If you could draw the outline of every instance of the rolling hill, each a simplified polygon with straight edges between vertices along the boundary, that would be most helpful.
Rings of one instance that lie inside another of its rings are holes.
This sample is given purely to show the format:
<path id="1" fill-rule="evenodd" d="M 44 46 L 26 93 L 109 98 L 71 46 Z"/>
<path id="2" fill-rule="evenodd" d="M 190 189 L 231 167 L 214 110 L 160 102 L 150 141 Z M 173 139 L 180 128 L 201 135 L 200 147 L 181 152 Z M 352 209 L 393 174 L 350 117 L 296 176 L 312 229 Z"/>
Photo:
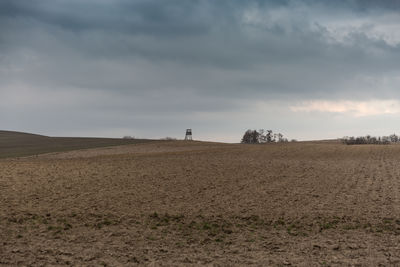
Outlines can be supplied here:
<path id="1" fill-rule="evenodd" d="M 27 156 L 53 152 L 67 151 L 91 148 L 112 146 L 148 142 L 154 141 L 156 140 L 144 139 L 128 139 L 106 138 L 94 138 L 72 137 L 50 137 L 41 135 L 12 131 L 0 131 L 0 158 L 15 157 Z"/>

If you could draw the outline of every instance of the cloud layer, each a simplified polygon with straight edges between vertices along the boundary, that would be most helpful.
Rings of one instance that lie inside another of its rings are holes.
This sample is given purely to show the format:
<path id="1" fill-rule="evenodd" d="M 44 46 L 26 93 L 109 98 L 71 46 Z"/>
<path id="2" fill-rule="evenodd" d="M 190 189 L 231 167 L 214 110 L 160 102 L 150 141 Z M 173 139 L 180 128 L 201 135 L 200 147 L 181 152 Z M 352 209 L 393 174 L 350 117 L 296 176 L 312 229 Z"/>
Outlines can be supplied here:
<path id="1" fill-rule="evenodd" d="M 314 111 L 346 109 L 358 117 L 392 113 L 361 111 L 363 105 L 376 104 L 378 110 L 385 110 L 387 105 L 397 106 L 400 75 L 400 5 L 395 1 L 334 1 L 314 0 L 292 1 L 241 1 L 125 0 L 106 1 L 100 0 L 48 0 L 38 1 L 6 0 L 0 2 L 0 111 L 1 127 L 60 135 L 65 134 L 120 136 L 128 134 L 154 137 L 168 135 L 179 135 L 188 127 L 196 128 L 200 138 L 208 139 L 239 140 L 242 132 L 248 127 L 278 128 L 300 134 L 297 138 L 310 138 L 301 126 L 293 127 L 296 116 L 308 116 Z M 312 109 L 306 109 L 297 103 L 311 103 Z M 269 115 L 273 112 L 285 115 L 284 119 Z"/>

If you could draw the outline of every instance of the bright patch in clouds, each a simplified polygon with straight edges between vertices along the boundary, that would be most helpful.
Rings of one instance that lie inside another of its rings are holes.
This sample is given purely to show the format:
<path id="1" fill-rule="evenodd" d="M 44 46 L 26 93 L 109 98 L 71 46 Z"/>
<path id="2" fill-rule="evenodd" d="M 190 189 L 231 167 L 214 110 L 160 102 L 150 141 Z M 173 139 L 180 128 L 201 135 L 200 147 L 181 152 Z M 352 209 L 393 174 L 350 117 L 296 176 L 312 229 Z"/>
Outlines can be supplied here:
<path id="1" fill-rule="evenodd" d="M 389 114 L 395 114 L 400 113 L 400 100 L 380 100 L 358 101 L 351 101 L 343 100 L 337 101 L 315 100 L 311 100 L 290 107 L 291 110 L 295 112 L 319 112 L 342 113 L 347 113 L 357 117 L 378 115 Z"/>

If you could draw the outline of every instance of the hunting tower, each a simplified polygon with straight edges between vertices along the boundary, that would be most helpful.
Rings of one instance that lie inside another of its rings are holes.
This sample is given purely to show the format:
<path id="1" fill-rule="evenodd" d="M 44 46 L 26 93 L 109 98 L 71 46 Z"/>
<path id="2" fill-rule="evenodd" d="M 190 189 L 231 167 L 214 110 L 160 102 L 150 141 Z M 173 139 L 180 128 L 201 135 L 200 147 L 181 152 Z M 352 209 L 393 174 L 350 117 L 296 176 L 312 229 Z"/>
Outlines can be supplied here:
<path id="1" fill-rule="evenodd" d="M 187 129 L 186 131 L 185 140 L 192 140 L 192 129 Z"/>

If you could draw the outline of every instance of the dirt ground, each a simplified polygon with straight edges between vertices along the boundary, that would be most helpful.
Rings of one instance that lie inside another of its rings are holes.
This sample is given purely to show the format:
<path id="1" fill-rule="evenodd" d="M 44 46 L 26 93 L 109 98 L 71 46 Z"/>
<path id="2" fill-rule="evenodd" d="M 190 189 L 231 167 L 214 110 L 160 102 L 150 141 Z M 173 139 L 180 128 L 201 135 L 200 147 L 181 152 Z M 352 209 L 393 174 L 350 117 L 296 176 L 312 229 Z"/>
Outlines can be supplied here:
<path id="1" fill-rule="evenodd" d="M 209 265 L 222 266 L 250 265 L 261 266 L 400 266 L 400 145 L 376 145 L 348 146 L 332 143 L 297 143 L 262 145 L 232 145 L 209 143 L 175 141 L 171 142 L 140 144 L 117 147 L 48 154 L 42 156 L 0 160 L 0 265 L 53 265 L 118 266 L 122 265 L 185 266 Z"/>

